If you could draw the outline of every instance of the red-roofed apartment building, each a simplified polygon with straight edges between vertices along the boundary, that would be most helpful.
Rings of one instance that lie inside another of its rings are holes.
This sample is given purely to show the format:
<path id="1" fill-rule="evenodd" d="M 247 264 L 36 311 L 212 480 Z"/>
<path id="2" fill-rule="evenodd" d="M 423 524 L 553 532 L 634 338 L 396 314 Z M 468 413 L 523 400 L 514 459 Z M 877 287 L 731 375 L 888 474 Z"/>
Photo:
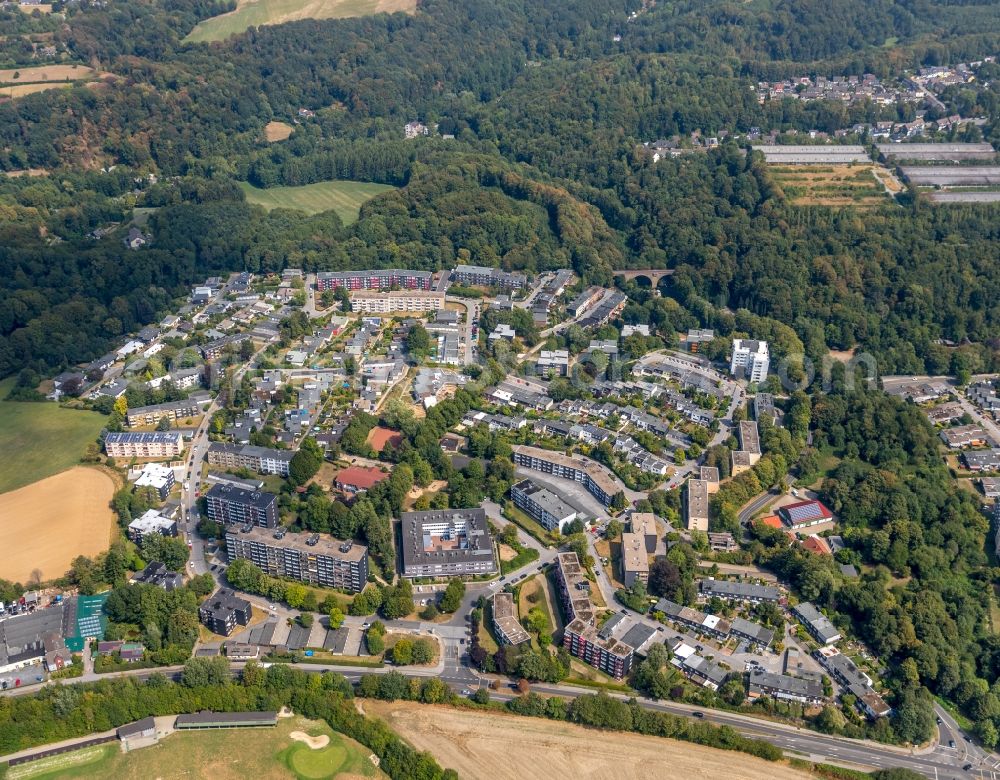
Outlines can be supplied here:
<path id="1" fill-rule="evenodd" d="M 388 474 L 375 467 L 368 468 L 354 466 L 341 470 L 335 478 L 335 486 L 342 491 L 350 493 L 358 493 L 369 489 L 378 483 L 388 478 Z"/>
<path id="2" fill-rule="evenodd" d="M 778 513 L 786 525 L 794 529 L 802 528 L 830 521 L 834 518 L 832 512 L 818 500 L 807 500 L 787 505 L 778 509 Z"/>

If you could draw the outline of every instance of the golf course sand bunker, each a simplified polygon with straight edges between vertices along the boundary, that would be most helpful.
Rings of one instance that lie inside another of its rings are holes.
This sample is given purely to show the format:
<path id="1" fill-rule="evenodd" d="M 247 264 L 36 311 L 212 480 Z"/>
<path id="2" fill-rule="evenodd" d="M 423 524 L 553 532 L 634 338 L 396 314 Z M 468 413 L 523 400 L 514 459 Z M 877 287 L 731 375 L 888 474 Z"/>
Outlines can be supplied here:
<path id="1" fill-rule="evenodd" d="M 289 734 L 291 739 L 307 744 L 312 750 L 317 750 L 328 747 L 330 740 L 328 735 L 311 736 L 301 731 L 294 731 Z"/>

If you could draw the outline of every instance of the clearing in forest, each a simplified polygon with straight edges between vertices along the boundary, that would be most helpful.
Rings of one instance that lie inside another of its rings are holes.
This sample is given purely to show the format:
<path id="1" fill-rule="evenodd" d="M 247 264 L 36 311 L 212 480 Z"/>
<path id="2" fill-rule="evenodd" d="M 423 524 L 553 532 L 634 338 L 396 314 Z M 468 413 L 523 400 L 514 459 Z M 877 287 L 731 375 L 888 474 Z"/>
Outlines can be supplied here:
<path id="1" fill-rule="evenodd" d="M 292 133 L 294 129 L 290 124 L 278 121 L 271 121 L 264 127 L 265 139 L 270 143 L 286 140 Z"/>
<path id="2" fill-rule="evenodd" d="M 885 189 L 876 172 L 876 166 L 869 164 L 851 164 L 847 165 L 808 165 L 768 166 L 768 172 L 784 193 L 785 197 L 792 205 L 815 206 L 841 206 L 861 208 L 869 208 L 880 205 L 886 201 Z"/>
<path id="3" fill-rule="evenodd" d="M 198 43 L 224 40 L 233 35 L 245 32 L 247 28 L 278 24 L 305 19 L 322 19 L 356 17 L 375 14 L 400 12 L 413 13 L 416 7 L 416 0 L 238 0 L 236 10 L 201 21 L 185 38 L 185 42 Z"/>
<path id="4" fill-rule="evenodd" d="M 261 189 L 247 183 L 241 183 L 248 202 L 262 206 L 266 209 L 284 208 L 300 210 L 310 215 L 334 209 L 346 225 L 356 221 L 361 205 L 375 196 L 396 189 L 389 185 L 339 180 L 335 180 L 294 187 L 274 187 Z"/>

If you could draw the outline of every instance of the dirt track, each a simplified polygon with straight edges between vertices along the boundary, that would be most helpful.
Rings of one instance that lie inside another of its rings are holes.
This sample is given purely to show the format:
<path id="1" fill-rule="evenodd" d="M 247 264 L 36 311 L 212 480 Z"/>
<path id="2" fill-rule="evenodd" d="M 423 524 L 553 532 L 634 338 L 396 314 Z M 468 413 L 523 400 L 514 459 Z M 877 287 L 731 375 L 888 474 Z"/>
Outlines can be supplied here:
<path id="1" fill-rule="evenodd" d="M 728 777 L 743 780 L 805 780 L 809 774 L 740 753 L 698 746 L 689 743 L 625 733 L 597 731 L 566 723 L 535 718 L 464 711 L 450 708 L 399 702 L 389 703 L 366 700 L 364 704 L 368 714 L 382 718 L 417 749 L 431 752 L 442 766 L 457 770 L 459 777 L 520 780 L 527 777 L 543 777 L 549 780 L 576 780 L 611 777 L 621 780 L 647 780 L 654 777 L 670 777 L 688 780 L 715 780 Z"/>
<path id="2" fill-rule="evenodd" d="M 109 506 L 116 484 L 109 475 L 95 468 L 75 467 L 68 470 L 10 492 L 0 495 L 0 578 L 26 583 L 32 579 L 32 572 L 39 571 L 41 580 L 50 580 L 64 575 L 73 559 L 80 555 L 92 556 L 108 548 L 115 516 Z"/>

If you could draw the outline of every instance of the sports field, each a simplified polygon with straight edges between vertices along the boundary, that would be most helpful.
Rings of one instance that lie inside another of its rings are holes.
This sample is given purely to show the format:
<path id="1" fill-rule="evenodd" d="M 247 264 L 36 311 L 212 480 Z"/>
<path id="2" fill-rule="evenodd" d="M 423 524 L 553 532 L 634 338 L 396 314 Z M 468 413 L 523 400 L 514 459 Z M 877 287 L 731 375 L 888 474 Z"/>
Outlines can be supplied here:
<path id="1" fill-rule="evenodd" d="M 368 200 L 383 193 L 396 189 L 389 185 L 339 180 L 335 180 L 295 187 L 276 187 L 261 189 L 247 183 L 241 183 L 248 202 L 262 206 L 266 209 L 284 208 L 300 210 L 308 214 L 314 214 L 330 210 L 334 210 L 345 224 L 350 224 L 357 219 L 361 205 Z"/>
<path id="2" fill-rule="evenodd" d="M 116 488 L 114 480 L 104 471 L 92 467 L 78 466 L 9 492 L 0 495 L 0 578 L 25 583 L 35 580 L 45 581 L 64 576 L 74 558 L 80 555 L 94 556 L 108 548 L 116 518 L 109 504 Z"/>
<path id="3" fill-rule="evenodd" d="M 233 11 L 207 19 L 198 24 L 185 39 L 185 42 L 197 43 L 223 40 L 232 35 L 242 33 L 249 27 L 278 24 L 303 19 L 322 19 L 355 17 L 380 13 L 415 12 L 416 0 L 238 0 L 237 8 Z"/>
<path id="4" fill-rule="evenodd" d="M 381 718 L 417 749 L 429 751 L 443 767 L 457 770 L 459 777 L 501 780 L 542 777 L 548 780 L 613 777 L 622 780 L 644 780 L 656 776 L 697 780 L 738 777 L 742 780 L 805 780 L 810 774 L 743 754 L 673 740 L 627 733 L 604 733 L 559 721 L 399 702 L 364 701 L 365 712 Z"/>
<path id="5" fill-rule="evenodd" d="M 369 760 L 370 751 L 358 743 L 330 730 L 326 724 L 294 716 L 280 719 L 276 728 L 256 729 L 229 729 L 174 733 L 154 745 L 123 754 L 116 743 L 64 754 L 9 769 L 5 780 L 69 780 L 78 778 L 90 780 L 118 780 L 122 778 L 157 778 L 161 780 L 204 778 L 215 780 L 286 780 L 291 777 L 301 780 L 355 780 L 366 777 L 379 778 L 386 777 Z M 293 732 L 321 738 L 313 744 L 327 743 L 324 747 L 314 748 L 292 736 Z"/>
<path id="6" fill-rule="evenodd" d="M 94 441 L 108 420 L 100 413 L 61 408 L 53 402 L 14 402 L 4 400 L 13 385 L 13 378 L 0 382 L 0 451 L 5 455 L 0 460 L 0 494 L 63 471 L 78 463 L 88 444 Z"/>

